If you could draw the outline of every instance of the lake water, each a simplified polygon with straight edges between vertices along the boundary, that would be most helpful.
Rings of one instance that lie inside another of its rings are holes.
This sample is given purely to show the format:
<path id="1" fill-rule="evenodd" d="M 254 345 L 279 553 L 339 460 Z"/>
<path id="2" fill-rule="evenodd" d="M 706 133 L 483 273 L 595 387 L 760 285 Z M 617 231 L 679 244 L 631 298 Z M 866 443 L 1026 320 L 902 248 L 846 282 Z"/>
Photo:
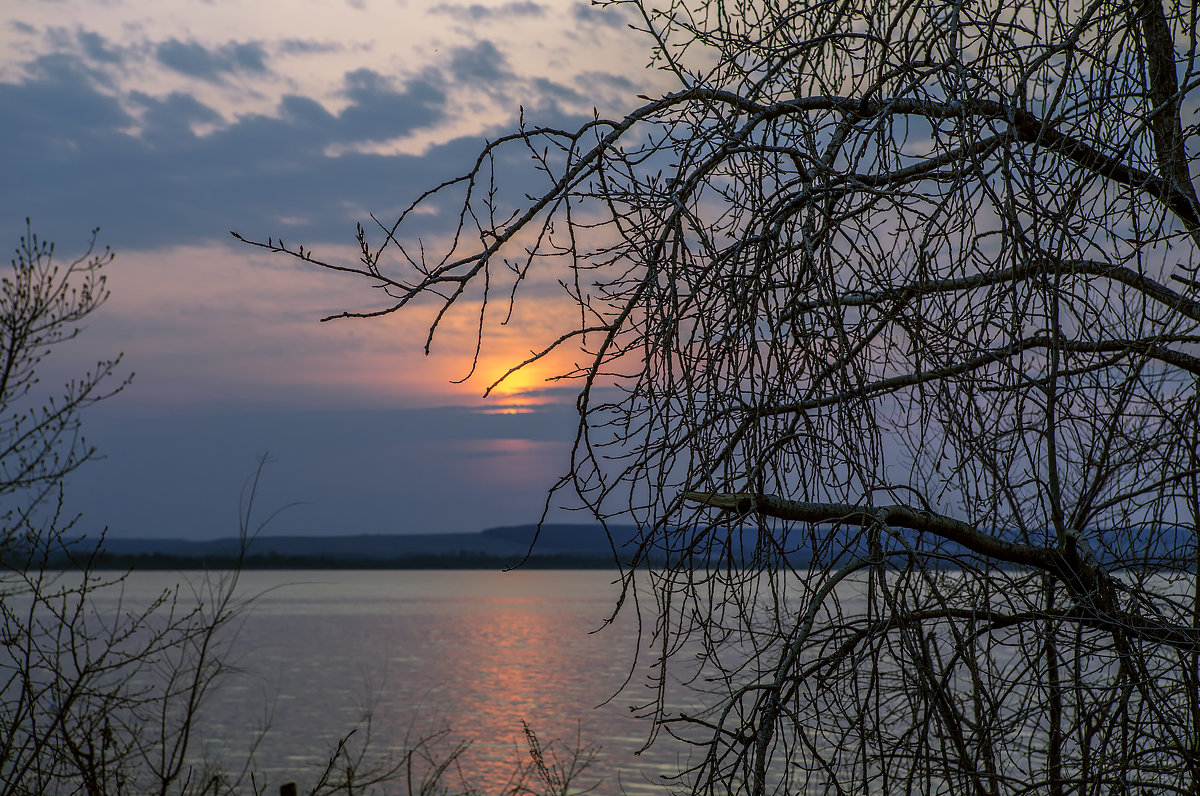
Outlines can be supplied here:
<path id="1" fill-rule="evenodd" d="M 445 728 L 442 750 L 458 739 L 471 744 L 463 759 L 463 775 L 476 789 L 492 792 L 500 790 L 518 759 L 528 759 L 521 723 L 526 720 L 544 743 L 554 739 L 571 747 L 578 738 L 603 747 L 583 782 L 603 780 L 599 793 L 662 791 L 660 775 L 679 772 L 678 750 L 667 737 L 639 756 L 650 726 L 632 715 L 630 705 L 651 695 L 637 675 L 619 696 L 637 650 L 637 631 L 632 615 L 600 630 L 618 595 L 614 572 L 604 571 L 251 571 L 240 574 L 239 592 L 259 595 L 242 623 L 232 654 L 242 671 L 225 680 L 211 696 L 202 719 L 199 750 L 234 767 L 266 724 L 255 758 L 256 782 L 276 794 L 280 782 L 296 781 L 303 793 L 316 779 L 330 751 L 369 709 L 372 716 L 368 761 L 401 754 L 408 740 Z M 137 605 L 189 575 L 165 572 L 137 572 L 126 584 L 125 599 Z M 363 729 L 351 740 L 359 744 L 367 733 Z"/>
<path id="2" fill-rule="evenodd" d="M 461 741 L 470 745 L 458 768 L 443 783 L 450 792 L 501 793 L 517 763 L 528 758 L 521 725 L 524 719 L 544 742 L 600 744 L 603 750 L 572 792 L 600 780 L 599 794 L 664 792 L 663 778 L 687 769 L 684 748 L 665 735 L 639 755 L 651 727 L 630 714 L 629 705 L 650 701 L 645 666 L 655 655 L 642 651 L 642 668 L 629 677 L 639 643 L 632 613 L 601 630 L 619 594 L 612 571 L 256 571 L 241 573 L 239 593 L 257 596 L 225 658 L 243 670 L 220 682 L 204 709 L 192 749 L 237 771 L 256 742 L 254 790 L 273 796 L 283 782 L 293 781 L 308 793 L 339 740 L 358 725 L 349 747 L 358 750 L 369 734 L 360 722 L 366 712 L 373 714 L 364 767 L 399 758 L 415 740 L 446 729 L 433 751 L 444 755 Z M 806 739 L 829 757 L 853 737 L 852 714 L 819 714 L 826 704 L 836 711 L 853 704 L 854 694 L 840 691 L 810 705 L 818 714 Z M 780 576 L 765 572 L 745 585 L 792 618 L 802 607 L 802 587 L 814 588 L 812 573 Z M 136 572 L 123 584 L 125 609 L 150 604 L 157 595 L 196 573 Z M 1024 667 L 1021 636 L 994 633 L 976 652 L 998 678 Z M 676 610 L 707 624 L 738 621 L 739 604 L 718 593 L 709 601 Z M 826 605 L 848 616 L 865 616 L 866 592 L 852 577 L 841 583 Z M 695 714 L 694 693 L 681 686 L 666 697 L 668 712 Z M 1034 751 L 1040 748 L 1036 708 L 1016 725 Z M 1002 693 L 1016 716 L 1025 710 L 1024 681 L 1019 679 Z M 119 589 L 96 593 L 98 616 L 114 616 Z M 893 731 L 905 735 L 906 696 L 894 692 Z M 697 658 L 687 645 L 676 654 L 673 674 L 684 677 Z M 1094 688 L 1103 688 L 1110 656 L 1087 663 Z M 792 774 L 791 759 L 780 755 L 771 776 Z M 1190 580 L 1154 585 L 1156 591 L 1192 588 Z M 818 612 L 815 626 L 842 626 Z M 819 790 L 827 785 L 817 772 L 807 782 Z M 889 659 L 878 661 L 893 685 Z M 1162 656 L 1157 664 L 1169 667 L 1174 659 Z M 944 645 L 954 642 L 945 632 L 938 637 Z M 389 792 L 408 793 L 403 782 Z M 706 668 L 697 685 L 714 673 Z"/>

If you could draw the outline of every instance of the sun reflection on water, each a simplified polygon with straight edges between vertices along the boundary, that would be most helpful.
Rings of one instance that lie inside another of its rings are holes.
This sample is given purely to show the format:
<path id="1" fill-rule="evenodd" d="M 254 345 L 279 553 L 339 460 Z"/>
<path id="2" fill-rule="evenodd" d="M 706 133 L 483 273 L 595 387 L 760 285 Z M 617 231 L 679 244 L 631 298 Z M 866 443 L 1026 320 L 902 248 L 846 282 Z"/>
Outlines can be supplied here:
<path id="1" fill-rule="evenodd" d="M 624 682 L 636 648 L 637 633 L 632 618 L 596 633 L 617 597 L 613 572 L 601 571 L 253 571 L 241 573 L 243 589 L 259 596 L 245 620 L 232 653 L 247 676 L 227 679 L 213 692 L 198 733 L 202 754 L 237 768 L 251 742 L 259 741 L 254 769 L 260 783 L 298 782 L 302 790 L 311 787 L 332 750 L 368 709 L 372 715 L 368 761 L 397 760 L 421 737 L 443 729 L 450 744 L 463 740 L 471 745 L 460 761 L 464 780 L 477 793 L 501 793 L 517 761 L 529 761 L 521 721 L 527 721 L 545 746 L 553 741 L 560 754 L 579 740 L 603 747 L 594 765 L 580 780 L 583 788 L 602 779 L 596 794 L 663 792 L 654 778 L 682 770 L 673 750 L 661 745 L 638 757 L 649 727 L 631 716 L 627 705 L 644 697 L 637 678 L 629 691 L 604 704 Z M 137 572 L 126 583 L 130 600 L 159 593 L 178 573 Z M 256 736 L 267 717 L 271 728 L 261 739 Z M 361 730 L 350 740 L 357 744 L 369 735 Z M 457 793 L 458 781 L 442 783 Z"/>
<path id="2" fill-rule="evenodd" d="M 473 743 L 473 767 L 481 781 L 497 787 L 510 774 L 515 759 L 523 759 L 525 743 L 520 722 L 525 721 L 542 737 L 570 745 L 577 734 L 585 741 L 602 736 L 605 724 L 611 722 L 619 710 L 614 706 L 596 708 L 620 683 L 605 673 L 616 653 L 611 643 L 601 643 L 576 622 L 546 608 L 544 602 L 532 598 L 504 597 L 474 601 L 468 611 L 449 619 L 447 631 L 457 642 L 445 654 L 456 673 L 434 686 L 428 696 L 449 714 L 469 719 L 460 726 L 462 736 Z M 595 666 L 589 664 L 589 658 L 600 656 Z"/>

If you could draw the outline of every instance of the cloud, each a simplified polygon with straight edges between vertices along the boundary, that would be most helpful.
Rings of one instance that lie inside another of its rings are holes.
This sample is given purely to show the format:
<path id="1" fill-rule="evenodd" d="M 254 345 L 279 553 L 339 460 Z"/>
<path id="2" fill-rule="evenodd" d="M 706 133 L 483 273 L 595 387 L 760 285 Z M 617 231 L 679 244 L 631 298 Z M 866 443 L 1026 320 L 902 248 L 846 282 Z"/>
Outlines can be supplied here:
<path id="1" fill-rule="evenodd" d="M 451 74 L 455 80 L 470 84 L 488 84 L 511 78 L 512 74 L 509 69 L 507 59 L 490 40 L 484 39 L 470 46 L 456 47 L 451 54 L 449 68 Z"/>
<path id="2" fill-rule="evenodd" d="M 118 64 L 123 60 L 120 53 L 111 47 L 107 39 L 94 32 L 81 30 L 77 34 L 77 39 L 87 56 L 93 61 L 111 64 Z"/>
<path id="3" fill-rule="evenodd" d="M 443 3 L 430 9 L 430 13 L 451 16 L 458 18 L 467 17 L 475 21 L 493 20 L 503 18 L 528 17 L 541 17 L 546 14 L 547 8 L 539 3 L 520 0 L 515 0 L 495 7 L 491 7 L 480 4 L 461 4 Z"/>
<path id="4" fill-rule="evenodd" d="M 387 77 L 368 69 L 359 69 L 345 75 L 344 95 L 351 100 L 351 105 L 343 111 L 338 121 L 338 141 L 377 141 L 400 137 L 420 128 L 426 127 L 443 118 L 446 97 L 442 91 L 426 78 L 418 78 L 410 81 L 402 91 L 397 91 Z"/>
<path id="5" fill-rule="evenodd" d="M 276 48 L 281 54 L 290 55 L 300 55 L 319 54 L 345 51 L 345 45 L 337 42 L 302 39 L 287 39 L 277 43 Z"/>
<path id="6" fill-rule="evenodd" d="M 288 85 L 276 71 L 271 58 L 343 50 L 340 44 L 300 38 L 204 45 L 186 36 L 128 46 L 90 30 L 63 30 L 58 51 L 28 61 L 13 82 L 0 82 L 0 107 L 6 108 L 6 123 L 0 130 L 0 149 L 10 154 L 6 178 L 21 189 L 0 193 L 0 235 L 12 237 L 25 217 L 66 229 L 104 227 L 104 240 L 121 251 L 222 240 L 231 228 L 255 236 L 282 232 L 308 243 L 352 238 L 355 222 L 400 211 L 419 192 L 459 174 L 474 161 L 484 136 L 507 131 L 514 121 L 460 138 L 438 138 L 435 132 L 471 112 L 451 103 L 472 87 L 486 91 L 509 113 L 517 110 L 509 96 L 519 91 L 528 124 L 570 127 L 583 122 L 597 92 L 565 78 L 517 77 L 498 40 L 487 39 L 443 50 L 445 61 L 403 78 L 367 68 L 344 72 L 340 88 L 317 98 L 297 91 L 280 96 L 274 107 L 231 118 L 214 88 L 234 77 L 265 79 L 277 88 Z M 516 157 L 497 160 L 506 194 L 514 203 L 541 185 L 525 159 Z M 167 67 L 169 93 L 120 90 L 122 74 Z M 379 154 L 377 144 L 407 138 L 419 140 L 426 148 L 421 155 Z M 422 219 L 422 234 L 437 234 L 454 220 L 449 206 Z M 531 17 L 541 13 L 536 3 L 510 3 L 492 10 Z M 602 77 L 590 72 L 584 86 L 596 86 Z M 178 80 L 184 74 L 209 85 Z"/>
<path id="7" fill-rule="evenodd" d="M 538 96 L 553 101 L 562 101 L 584 105 L 588 102 L 586 98 L 569 87 L 543 77 L 536 77 L 531 82 Z"/>
<path id="8" fill-rule="evenodd" d="M 622 75 L 597 71 L 589 71 L 580 74 L 577 78 L 582 85 L 590 87 L 598 87 L 608 89 L 614 89 L 623 93 L 643 90 L 626 76 Z"/>
<path id="9" fill-rule="evenodd" d="M 104 76 L 90 68 L 75 56 L 56 53 L 38 57 L 26 67 L 31 78 L 23 84 L 0 84 L 0 106 L 5 108 L 5 124 L 0 127 L 0 139 L 7 154 L 20 153 L 24 159 L 39 150 L 69 157 L 70 150 L 83 146 L 88 139 L 111 137 L 133 121 L 116 99 L 103 91 Z"/>
<path id="10" fill-rule="evenodd" d="M 213 50 L 193 41 L 184 42 L 177 39 L 170 39 L 158 44 L 155 49 L 156 58 L 163 65 L 181 74 L 211 82 L 220 82 L 225 74 L 240 72 L 265 73 L 267 69 L 265 60 L 266 54 L 261 44 L 253 42 L 240 43 L 232 42 Z"/>
<path id="11" fill-rule="evenodd" d="M 39 223 L 67 229 L 104 227 L 104 241 L 120 251 L 224 239 L 231 228 L 250 234 L 278 234 L 282 218 L 308 222 L 290 227 L 305 243 L 347 239 L 371 210 L 387 216 L 424 188 L 441 182 L 473 162 L 481 141 L 473 136 L 439 143 L 422 156 L 349 153 L 332 158 L 331 147 L 401 137 L 444 120 L 446 99 L 440 79 L 425 74 L 400 83 L 370 70 L 356 70 L 345 75 L 342 94 L 350 103 L 336 113 L 309 97 L 285 95 L 272 114 L 249 114 L 223 124 L 215 110 L 185 92 L 176 92 L 160 98 L 134 93 L 122 104 L 82 55 L 54 54 L 32 61 L 22 83 L 0 83 L 0 107 L 6 108 L 6 123 L 0 129 L 0 151 L 20 154 L 6 164 L 6 179 L 21 190 L 0 191 L 0 233 L 13 241 L 26 215 Z M 515 170 L 510 182 L 518 192 L 527 187 Z M 449 222 L 433 215 L 427 219 L 431 230 Z"/>
<path id="12" fill-rule="evenodd" d="M 153 145 L 175 147 L 184 142 L 195 139 L 195 126 L 201 124 L 215 124 L 221 121 L 220 115 L 188 94 L 180 92 L 173 92 L 163 99 L 154 98 L 136 91 L 130 98 L 144 109 L 142 117 L 142 140 Z"/>
<path id="13" fill-rule="evenodd" d="M 337 123 L 337 118 L 316 101 L 310 98 L 296 95 L 286 95 L 281 99 L 280 108 L 283 119 L 294 123 L 297 127 L 312 130 L 327 128 L 332 129 Z"/>
<path id="14" fill-rule="evenodd" d="M 622 29 L 628 26 L 632 20 L 633 15 L 622 6 L 610 5 L 599 9 L 589 2 L 578 2 L 571 6 L 571 14 L 577 24 L 586 25 L 598 25 L 616 29 Z"/>

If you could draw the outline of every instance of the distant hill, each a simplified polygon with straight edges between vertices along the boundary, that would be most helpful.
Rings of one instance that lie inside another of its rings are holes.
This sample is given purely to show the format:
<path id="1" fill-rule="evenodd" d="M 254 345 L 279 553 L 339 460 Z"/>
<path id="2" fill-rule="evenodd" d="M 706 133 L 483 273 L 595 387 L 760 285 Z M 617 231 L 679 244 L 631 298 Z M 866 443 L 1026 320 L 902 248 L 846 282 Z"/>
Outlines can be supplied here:
<path id="1" fill-rule="evenodd" d="M 614 548 L 622 563 L 628 563 L 636 549 L 636 526 L 609 526 L 608 532 L 599 524 L 546 524 L 541 527 L 529 524 L 489 528 L 477 533 L 311 536 L 260 536 L 251 541 L 239 563 L 240 540 L 233 537 L 203 541 L 162 538 L 135 539 L 107 537 L 102 553 L 92 565 L 116 569 L 135 567 L 162 569 L 225 568 L 239 564 L 245 568 L 372 568 L 395 569 L 462 568 L 501 569 L 519 565 L 531 568 L 608 568 L 614 566 Z M 712 553 L 722 556 L 721 564 L 755 566 L 756 533 L 748 528 L 735 532 L 733 548 Z M 792 539 L 787 557 L 790 566 L 805 567 L 812 562 L 806 545 Z M 70 551 L 77 557 L 92 554 L 94 545 L 85 540 Z M 50 566 L 70 567 L 70 557 L 64 554 Z M 650 559 L 650 565 L 662 565 L 662 554 Z M 779 539 L 769 546 L 777 550 Z"/>
<path id="2" fill-rule="evenodd" d="M 244 568 L 466 568 L 501 569 L 520 565 L 532 568 L 608 568 L 614 566 L 614 546 L 623 563 L 627 563 L 636 548 L 634 526 L 609 526 L 612 542 L 599 524 L 546 524 L 539 530 L 531 524 L 490 528 L 476 533 L 322 536 L 260 536 L 252 541 L 241 563 Z M 112 568 L 224 568 L 237 564 L 240 544 L 237 538 L 196 541 L 163 538 L 151 539 L 107 538 L 96 565 Z M 1194 531 L 1187 529 L 1162 530 L 1145 527 L 1123 537 L 1131 548 L 1142 551 L 1145 564 L 1171 560 L 1194 549 Z M 734 550 L 724 552 L 732 558 L 721 563 L 755 566 L 756 533 L 752 530 L 734 531 Z M 810 566 L 812 545 L 799 536 L 786 540 L 772 539 L 770 548 L 786 547 L 791 567 Z M 845 534 L 841 544 L 831 544 L 832 549 L 849 549 L 851 555 L 865 555 L 865 543 L 854 527 L 817 531 L 818 536 L 830 533 Z M 1130 552 L 1099 549 L 1096 554 L 1105 562 L 1128 563 Z M 94 542 L 83 540 L 69 551 L 76 559 L 94 553 Z M 71 557 L 64 552 L 51 566 L 71 567 Z M 948 542 L 942 548 L 951 554 L 963 551 Z M 22 568 L 20 561 L 7 561 L 6 565 Z M 651 559 L 651 565 L 662 564 L 662 558 Z M 915 543 L 917 534 L 905 532 Z"/>
<path id="3" fill-rule="evenodd" d="M 614 563 L 612 546 L 601 525 L 543 524 L 532 554 L 529 548 L 538 529 L 533 525 L 497 527 L 474 533 L 320 536 L 261 536 L 251 540 L 242 562 L 246 568 L 323 567 L 350 568 L 503 568 L 522 564 L 533 567 L 578 568 L 611 567 Z M 240 540 L 234 537 L 203 541 L 156 538 L 141 539 L 106 538 L 98 563 L 108 567 L 150 566 L 166 568 L 221 567 L 236 564 L 240 550 Z M 621 544 L 633 538 L 637 529 L 632 526 L 609 527 Z M 92 552 L 86 540 L 71 549 L 76 557 Z M 65 553 L 54 565 L 63 566 L 70 562 Z M 628 547 L 622 554 L 626 558 L 632 550 Z"/>

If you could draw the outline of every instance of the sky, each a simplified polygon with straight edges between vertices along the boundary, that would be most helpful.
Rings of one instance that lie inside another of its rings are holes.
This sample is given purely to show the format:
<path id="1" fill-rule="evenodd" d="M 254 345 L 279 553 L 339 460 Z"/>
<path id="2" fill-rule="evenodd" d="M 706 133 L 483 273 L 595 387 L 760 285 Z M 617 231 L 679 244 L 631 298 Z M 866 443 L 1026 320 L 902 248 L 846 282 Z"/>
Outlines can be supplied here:
<path id="1" fill-rule="evenodd" d="M 636 94 L 670 90 L 661 75 L 648 70 L 649 46 L 618 8 L 595 9 L 584 0 L 506 0 L 464 3 L 393 0 L 7 0 L 0 11 L 0 145 L 5 187 L 0 193 L 0 238 L 14 251 L 29 219 L 38 237 L 55 242 L 60 259 L 85 250 L 92 228 L 117 257 L 108 269 L 111 299 L 42 366 L 43 383 L 61 383 L 120 352 L 133 381 L 122 393 L 86 411 L 83 432 L 103 457 L 74 474 L 67 486 L 70 506 L 84 515 L 80 529 L 123 537 L 216 538 L 237 533 L 240 496 L 261 455 L 270 455 L 257 498 L 260 518 L 287 505 L 265 534 L 460 532 L 537 520 L 549 487 L 564 468 L 574 426 L 573 393 L 531 372 L 484 400 L 486 384 L 550 334 L 565 305 L 548 287 L 533 291 L 507 326 L 490 330 L 479 374 L 464 383 L 474 342 L 469 317 L 451 318 L 429 357 L 422 352 L 430 313 L 320 323 L 327 314 L 373 307 L 370 285 L 238 244 L 229 230 L 257 239 L 282 236 L 326 256 L 355 260 L 355 223 L 390 217 L 422 191 L 466 169 L 485 139 L 511 131 L 520 122 L 573 126 L 593 115 L 619 115 L 637 104 Z M 429 234 L 435 241 L 445 220 L 430 217 Z M 553 512 L 558 520 L 587 521 L 585 514 Z M 522 171 L 509 176 L 521 190 Z"/>

